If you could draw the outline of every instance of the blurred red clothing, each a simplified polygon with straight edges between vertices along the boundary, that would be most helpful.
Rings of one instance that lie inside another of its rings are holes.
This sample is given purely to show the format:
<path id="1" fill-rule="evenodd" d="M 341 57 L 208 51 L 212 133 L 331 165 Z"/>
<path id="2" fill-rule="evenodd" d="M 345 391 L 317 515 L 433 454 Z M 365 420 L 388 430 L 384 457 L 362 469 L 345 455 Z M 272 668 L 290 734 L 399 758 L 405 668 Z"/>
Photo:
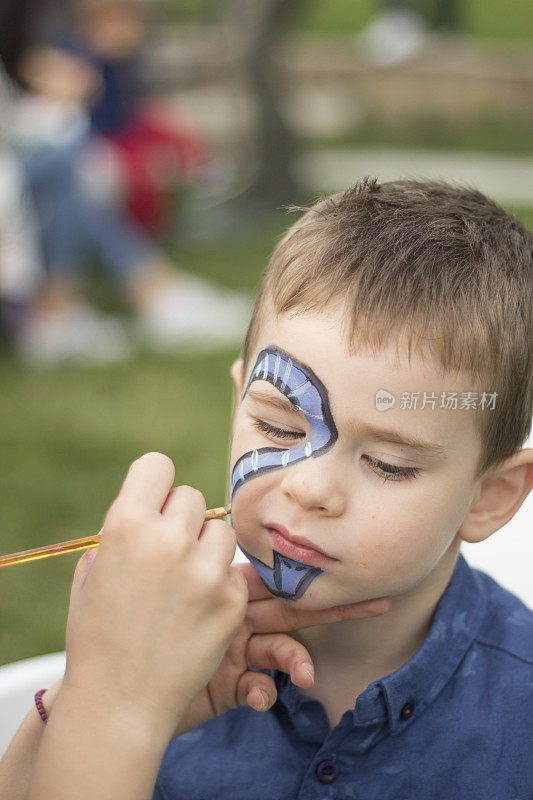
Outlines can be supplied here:
<path id="1" fill-rule="evenodd" d="M 129 213 L 147 232 L 154 234 L 160 233 L 168 222 L 169 214 L 168 202 L 165 196 L 165 188 L 184 180 L 188 181 L 199 177 L 205 172 L 209 157 L 208 147 L 200 137 L 163 113 L 138 116 L 118 132 L 108 133 L 107 137 L 115 146 L 126 183 L 126 202 Z"/>

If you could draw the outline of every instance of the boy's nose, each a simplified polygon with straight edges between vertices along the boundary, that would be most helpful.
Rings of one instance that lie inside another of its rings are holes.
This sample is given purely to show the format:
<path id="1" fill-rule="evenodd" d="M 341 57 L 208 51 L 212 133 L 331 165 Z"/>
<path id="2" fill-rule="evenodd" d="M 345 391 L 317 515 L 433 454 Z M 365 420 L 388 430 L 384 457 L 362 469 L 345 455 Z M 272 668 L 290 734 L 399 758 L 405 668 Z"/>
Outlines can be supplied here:
<path id="1" fill-rule="evenodd" d="M 332 465 L 327 457 L 324 455 L 317 458 L 310 458 L 287 467 L 282 478 L 281 490 L 287 497 L 307 511 L 316 510 L 326 516 L 339 516 L 344 512 L 346 503 L 345 494 L 335 473 Z"/>

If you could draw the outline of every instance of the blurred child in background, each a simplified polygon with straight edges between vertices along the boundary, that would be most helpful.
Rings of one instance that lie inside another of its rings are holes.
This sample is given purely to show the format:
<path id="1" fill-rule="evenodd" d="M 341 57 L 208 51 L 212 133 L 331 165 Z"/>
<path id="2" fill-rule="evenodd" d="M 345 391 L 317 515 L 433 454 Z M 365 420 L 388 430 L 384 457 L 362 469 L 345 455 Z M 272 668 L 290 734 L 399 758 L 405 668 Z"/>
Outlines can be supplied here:
<path id="1" fill-rule="evenodd" d="M 158 233 L 162 231 L 170 214 L 164 191 L 167 184 L 196 178 L 204 173 L 208 158 L 207 148 L 200 137 L 175 120 L 163 103 L 150 104 L 142 96 L 142 82 L 139 72 L 139 52 L 146 34 L 149 9 L 145 0 L 78 0 L 78 46 L 100 76 L 100 84 L 91 104 L 91 122 L 93 131 L 106 137 L 113 145 L 122 175 L 128 208 L 133 217 L 149 232 Z"/>
<path id="2" fill-rule="evenodd" d="M 126 213 L 109 177 L 115 161 L 94 135 L 88 109 L 102 87 L 102 74 L 82 53 L 45 45 L 29 49 L 20 62 L 20 74 L 28 92 L 4 96 L 4 110 L 10 118 L 9 139 L 19 158 L 38 213 L 46 278 L 33 299 L 31 310 L 16 333 L 17 348 L 27 362 L 44 365 L 73 359 L 79 362 L 106 362 L 129 357 L 136 341 L 157 347 L 210 349 L 235 343 L 243 335 L 249 310 L 249 301 L 236 293 L 212 286 L 206 281 L 176 269 L 146 233 Z M 109 276 L 116 281 L 137 316 L 137 328 L 128 329 L 119 319 L 100 313 L 83 299 L 83 272 L 95 257 Z"/>
<path id="3" fill-rule="evenodd" d="M 7 120 L 4 110 L 10 106 L 12 93 L 11 87 L 0 70 L 0 332 L 9 339 L 14 332 L 23 326 L 28 309 L 40 287 L 44 274 L 44 269 L 40 253 L 38 226 L 36 214 L 22 168 L 10 145 Z"/>

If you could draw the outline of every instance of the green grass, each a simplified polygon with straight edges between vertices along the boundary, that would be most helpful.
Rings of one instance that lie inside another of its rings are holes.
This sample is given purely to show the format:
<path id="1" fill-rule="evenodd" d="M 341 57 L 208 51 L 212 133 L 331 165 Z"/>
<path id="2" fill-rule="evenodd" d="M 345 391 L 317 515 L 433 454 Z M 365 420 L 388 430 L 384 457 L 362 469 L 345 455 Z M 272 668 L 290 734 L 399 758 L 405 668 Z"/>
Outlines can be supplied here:
<path id="1" fill-rule="evenodd" d="M 442 115 L 438 117 L 422 116 L 405 124 L 384 125 L 370 120 L 365 121 L 353 132 L 338 136 L 302 142 L 311 146 L 372 147 L 397 147 L 403 149 L 438 149 L 458 151 L 473 151 L 499 153 L 512 155 L 531 154 L 532 146 L 531 133 L 533 120 L 495 117 L 469 121 L 446 120 Z"/>
<path id="2" fill-rule="evenodd" d="M 530 40 L 533 20 L 533 10 L 529 0 L 513 0 L 508 5 L 498 0 L 464 0 L 458 4 L 462 31 L 475 37 L 493 39 Z M 374 0 L 334 0 L 327 2 L 320 0 L 307 0 L 300 5 L 297 23 L 299 27 L 317 32 L 358 32 L 383 8 L 383 4 Z M 420 0 L 411 3 L 411 5 L 430 15 L 435 3 L 431 0 Z"/>
<path id="3" fill-rule="evenodd" d="M 510 208 L 509 210 L 517 216 L 520 220 L 529 230 L 533 231 L 533 208 Z"/>
<path id="4" fill-rule="evenodd" d="M 2 444 L 2 465 L 0 479 L 0 553 L 5 553 L 98 532 L 106 510 L 116 494 L 130 462 L 144 452 L 157 449 L 171 456 L 176 466 L 176 483 L 187 483 L 202 489 L 210 506 L 225 502 L 232 391 L 228 370 L 237 352 L 226 352 L 216 356 L 198 358 L 143 355 L 121 366 L 87 369 L 67 367 L 46 372 L 27 371 L 6 353 L 1 354 L 0 433 Z M 0 664 L 64 648 L 64 631 L 72 573 L 79 556 L 75 554 L 0 570 Z M 236 234 L 217 241 L 183 245 L 177 253 L 182 265 L 232 286 L 254 288 L 276 238 L 289 219 L 276 217 L 252 233 Z M 533 209 L 517 212 L 528 226 L 533 228 Z"/>
<path id="5" fill-rule="evenodd" d="M 42 374 L 31 373 L 10 362 L 3 364 L 3 389 L 0 407 L 3 422 L 2 551 L 7 552 L 98 532 L 106 509 L 114 497 L 130 462 L 147 450 L 161 450 L 170 456 L 176 464 L 176 482 L 197 486 L 205 492 L 208 504 L 219 505 L 225 501 L 225 473 L 227 457 L 227 434 L 232 394 L 227 372 L 234 353 L 199 359 L 144 356 L 127 365 L 97 369 L 65 368 Z M 4 569 L 0 576 L 0 602 L 1 616 L 0 649 L 2 662 L 62 648 L 67 594 L 77 555 Z"/>
<path id="6" fill-rule="evenodd" d="M 459 13 L 462 32 L 481 39 L 504 39 L 530 41 L 533 19 L 533 10 L 530 0 L 513 0 L 509 3 L 504 3 L 500 0 L 462 0 L 459 4 Z M 376 0 L 331 0 L 327 3 L 322 0 L 302 0 L 294 16 L 293 27 L 318 33 L 357 32 L 370 22 L 384 5 Z M 163 5 L 176 19 L 201 24 L 220 18 L 225 13 L 224 7 L 214 0 L 167 0 Z M 433 0 L 416 0 L 411 4 L 430 14 L 434 4 Z"/>

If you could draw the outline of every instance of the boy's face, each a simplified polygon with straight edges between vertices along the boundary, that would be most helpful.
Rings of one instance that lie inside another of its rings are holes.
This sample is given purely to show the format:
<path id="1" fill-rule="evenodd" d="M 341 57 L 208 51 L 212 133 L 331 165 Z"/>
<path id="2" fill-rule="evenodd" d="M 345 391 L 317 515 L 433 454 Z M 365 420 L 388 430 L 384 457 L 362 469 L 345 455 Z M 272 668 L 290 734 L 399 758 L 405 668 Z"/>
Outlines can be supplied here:
<path id="1" fill-rule="evenodd" d="M 444 374 L 434 360 L 423 361 L 416 355 L 396 361 L 394 346 L 373 355 L 369 351 L 350 356 L 342 331 L 343 311 L 337 306 L 324 311 L 282 315 L 263 324 L 245 376 L 236 364 L 234 371 L 237 395 L 231 451 L 232 522 L 239 543 L 275 595 L 294 601 L 302 608 L 318 609 L 384 596 L 398 596 L 434 579 L 439 563 L 452 544 L 457 547 L 460 526 L 476 497 L 477 485 L 474 476 L 481 444 L 474 425 L 474 410 L 440 408 L 442 393 L 476 391 L 469 377 Z M 404 438 L 412 437 L 439 446 L 443 452 L 429 452 L 377 437 L 367 427 L 396 431 Z M 397 399 L 385 412 L 376 408 L 376 393 L 384 389 Z M 401 403 L 402 393 L 418 394 L 417 408 L 404 408 Z M 287 536 L 318 548 L 325 557 L 286 541 Z"/>

